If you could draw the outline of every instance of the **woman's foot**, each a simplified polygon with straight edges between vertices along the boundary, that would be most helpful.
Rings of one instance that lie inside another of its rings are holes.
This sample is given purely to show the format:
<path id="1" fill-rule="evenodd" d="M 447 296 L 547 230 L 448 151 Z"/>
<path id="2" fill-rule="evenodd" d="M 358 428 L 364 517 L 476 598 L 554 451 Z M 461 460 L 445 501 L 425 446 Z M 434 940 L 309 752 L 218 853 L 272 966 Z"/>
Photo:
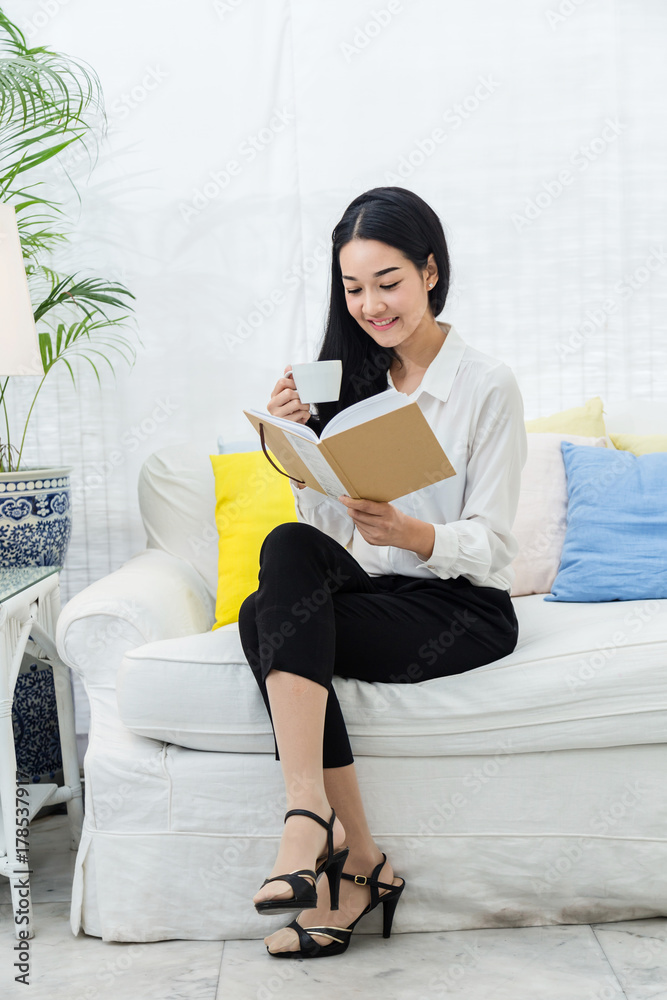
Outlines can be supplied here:
<path id="1" fill-rule="evenodd" d="M 328 878 L 321 876 L 318 881 L 318 907 L 302 910 L 297 917 L 297 921 L 302 927 L 321 926 L 348 927 L 364 910 L 370 902 L 370 886 L 360 885 L 343 878 L 340 884 L 339 910 L 331 910 L 330 905 Z M 292 928 L 286 926 L 265 937 L 264 942 L 272 954 L 281 951 L 297 951 L 301 948 L 297 932 Z M 360 859 L 349 855 L 344 866 L 344 871 L 350 874 L 370 874 L 378 863 L 382 861 L 382 853 L 378 850 L 377 855 Z M 379 873 L 379 880 L 390 885 L 394 882 L 394 874 L 390 862 L 386 861 Z M 331 943 L 331 938 L 312 931 L 312 938 L 324 948 Z M 381 898 L 388 890 L 380 889 L 379 894 Z"/>
<path id="2" fill-rule="evenodd" d="M 289 873 L 303 869 L 316 869 L 318 861 L 327 856 L 327 830 L 310 817 L 299 815 L 290 817 L 286 820 L 276 861 L 268 877 Z M 253 903 L 268 899 L 281 899 L 288 900 L 294 896 L 294 889 L 287 881 L 276 880 L 262 887 L 253 898 Z M 326 802 L 300 802 L 294 808 L 303 808 L 314 812 L 328 823 L 331 817 L 332 807 Z M 333 840 L 334 852 L 345 847 L 345 830 L 337 816 L 333 825 Z M 325 876 L 324 881 L 328 884 L 328 880 Z"/>

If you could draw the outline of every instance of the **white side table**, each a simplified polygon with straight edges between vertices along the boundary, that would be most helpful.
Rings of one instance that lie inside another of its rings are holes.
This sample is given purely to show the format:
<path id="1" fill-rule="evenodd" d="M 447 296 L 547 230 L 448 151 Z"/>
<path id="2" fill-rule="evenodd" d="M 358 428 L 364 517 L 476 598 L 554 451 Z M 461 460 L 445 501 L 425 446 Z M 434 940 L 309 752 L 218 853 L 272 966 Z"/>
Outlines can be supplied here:
<path id="1" fill-rule="evenodd" d="M 9 879 L 16 937 L 34 937 L 34 930 L 30 891 L 29 824 L 34 815 L 46 804 L 66 802 L 71 834 L 70 846 L 73 851 L 78 847 L 83 819 L 83 808 L 76 740 L 70 670 L 58 656 L 55 641 L 55 628 L 60 611 L 59 566 L 0 569 L 0 873 Z M 24 652 L 52 666 L 63 763 L 64 787 L 53 784 L 29 784 L 18 781 L 12 722 L 12 707 L 16 682 Z"/>

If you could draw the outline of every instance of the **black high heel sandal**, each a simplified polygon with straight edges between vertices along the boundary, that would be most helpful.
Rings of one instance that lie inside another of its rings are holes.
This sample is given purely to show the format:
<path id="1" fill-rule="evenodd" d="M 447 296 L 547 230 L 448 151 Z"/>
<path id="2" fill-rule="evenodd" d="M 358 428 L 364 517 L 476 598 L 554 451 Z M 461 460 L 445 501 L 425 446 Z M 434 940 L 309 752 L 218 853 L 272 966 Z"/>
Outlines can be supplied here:
<path id="1" fill-rule="evenodd" d="M 331 817 L 328 823 L 316 814 L 308 810 L 300 809 L 289 810 L 285 815 L 284 822 L 292 815 L 305 815 L 315 820 L 327 829 L 327 853 L 314 870 L 301 869 L 284 875 L 280 875 L 265 879 L 260 888 L 274 880 L 286 881 L 292 886 L 294 893 L 293 897 L 286 899 L 271 899 L 261 900 L 255 903 L 256 910 L 260 913 L 278 914 L 297 909 L 313 908 L 317 906 L 317 895 L 316 882 L 319 875 L 325 872 L 329 882 L 332 909 L 339 909 L 339 889 L 342 870 L 349 853 L 348 847 L 335 852 L 333 846 L 333 827 L 335 819 L 335 812 L 332 807 Z"/>
<path id="2" fill-rule="evenodd" d="M 347 951 L 354 928 L 361 918 L 382 903 L 383 907 L 383 938 L 389 938 L 395 910 L 405 885 L 405 880 L 398 876 L 393 877 L 402 879 L 400 885 L 380 882 L 377 877 L 386 861 L 386 856 L 383 852 L 383 860 L 374 868 L 371 876 L 352 875 L 343 872 L 341 877 L 362 885 L 370 885 L 371 901 L 358 917 L 347 927 L 324 926 L 303 927 L 298 923 L 296 918 L 287 926 L 296 930 L 301 944 L 301 950 L 271 952 L 267 944 L 267 951 L 272 957 L 295 958 L 313 958 L 337 955 Z M 333 944 L 321 945 L 308 932 L 315 932 L 320 935 L 331 938 Z M 380 896 L 378 889 L 388 890 Z"/>

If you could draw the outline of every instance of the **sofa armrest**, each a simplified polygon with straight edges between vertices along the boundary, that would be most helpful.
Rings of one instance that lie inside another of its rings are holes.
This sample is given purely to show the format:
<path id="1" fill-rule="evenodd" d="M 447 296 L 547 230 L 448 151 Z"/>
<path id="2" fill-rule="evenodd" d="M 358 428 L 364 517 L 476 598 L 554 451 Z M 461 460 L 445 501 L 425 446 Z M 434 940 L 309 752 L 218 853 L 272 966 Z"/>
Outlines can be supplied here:
<path id="1" fill-rule="evenodd" d="M 69 600 L 60 613 L 56 630 L 56 646 L 62 659 L 89 684 L 113 685 L 122 656 L 128 650 L 155 640 L 201 633 L 210 630 L 215 619 L 214 603 L 203 580 L 193 567 L 184 560 L 159 549 L 147 548 L 132 557 L 117 570 L 87 587 Z"/>

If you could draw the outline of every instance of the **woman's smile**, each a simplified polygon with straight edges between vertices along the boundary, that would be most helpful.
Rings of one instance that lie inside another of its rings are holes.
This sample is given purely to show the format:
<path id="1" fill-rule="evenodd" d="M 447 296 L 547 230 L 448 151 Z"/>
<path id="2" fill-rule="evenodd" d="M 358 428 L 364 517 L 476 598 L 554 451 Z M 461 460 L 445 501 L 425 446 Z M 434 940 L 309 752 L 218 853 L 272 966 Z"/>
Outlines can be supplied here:
<path id="1" fill-rule="evenodd" d="M 382 329 L 382 330 L 391 328 L 398 321 L 398 317 L 388 318 L 390 319 L 378 320 L 367 320 L 375 329 Z"/>

